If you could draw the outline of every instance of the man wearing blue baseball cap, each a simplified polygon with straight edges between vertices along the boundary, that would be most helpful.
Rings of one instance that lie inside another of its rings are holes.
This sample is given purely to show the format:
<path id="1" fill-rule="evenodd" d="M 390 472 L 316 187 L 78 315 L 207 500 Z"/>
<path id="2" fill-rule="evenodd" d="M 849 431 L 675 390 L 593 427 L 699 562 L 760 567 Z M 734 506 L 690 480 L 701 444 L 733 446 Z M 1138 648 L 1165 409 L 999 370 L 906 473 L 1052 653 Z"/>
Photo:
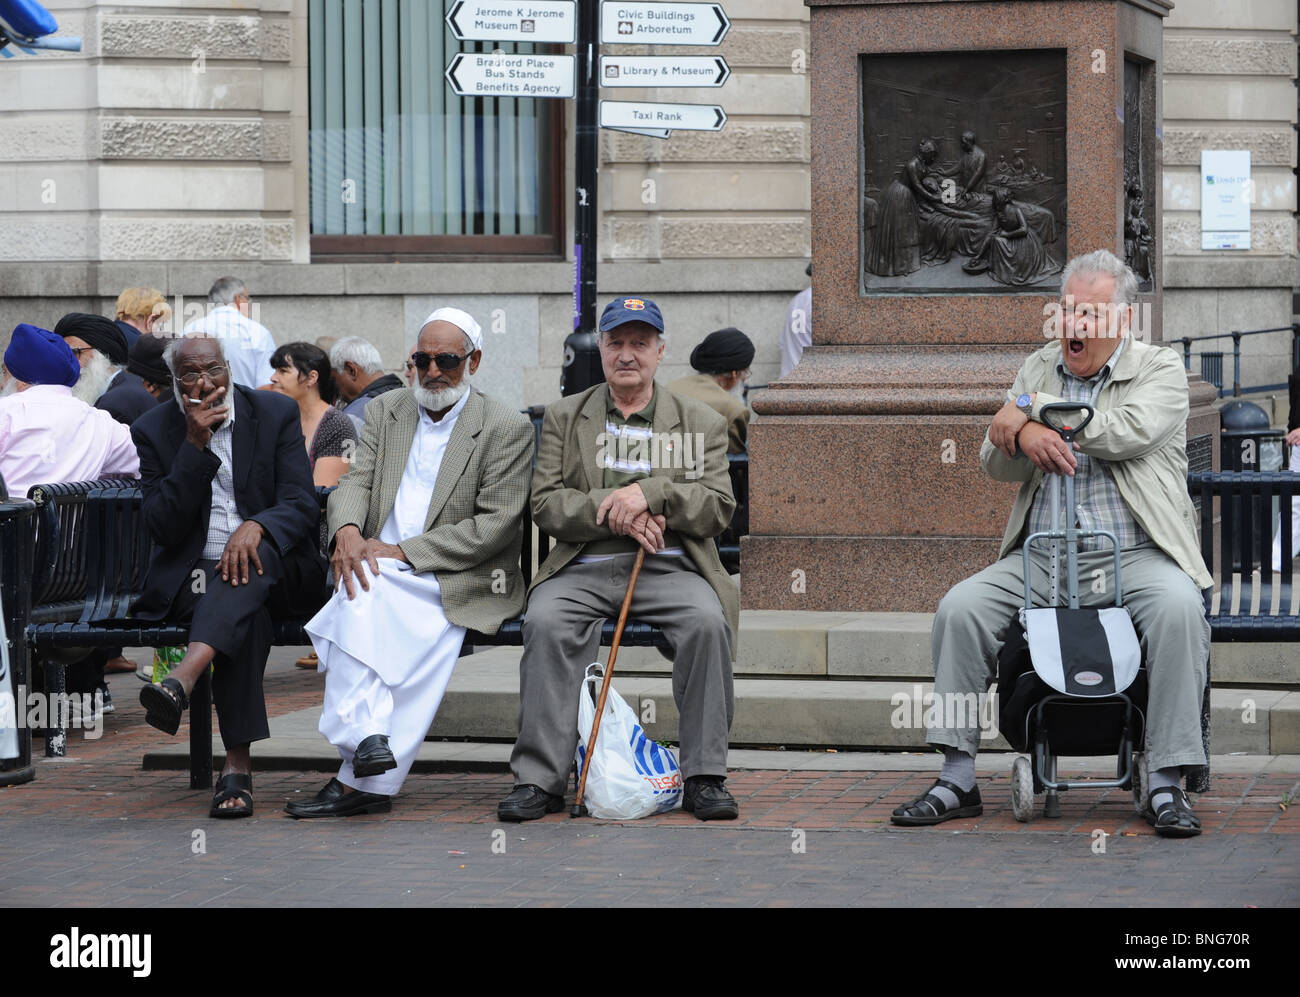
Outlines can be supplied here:
<path id="1" fill-rule="evenodd" d="M 524 821 L 560 811 L 578 740 L 576 726 L 580 685 L 586 665 L 597 658 L 602 620 L 618 616 L 639 546 L 648 552 L 630 606 L 630 617 L 660 626 L 674 651 L 673 690 L 680 716 L 681 772 L 686 781 L 683 807 L 701 819 L 735 819 L 739 809 L 725 786 L 728 738 L 734 708 L 732 671 L 740 596 L 721 564 L 713 539 L 729 524 L 735 505 L 728 472 L 726 422 L 708 406 L 659 387 L 653 378 L 664 353 L 664 322 L 657 304 L 645 297 L 620 297 L 611 302 L 601 315 L 598 340 L 606 382 L 547 407 L 530 498 L 534 522 L 557 542 L 532 583 L 524 625 L 519 736 L 510 760 L 516 786 L 498 808 L 499 820 Z"/>

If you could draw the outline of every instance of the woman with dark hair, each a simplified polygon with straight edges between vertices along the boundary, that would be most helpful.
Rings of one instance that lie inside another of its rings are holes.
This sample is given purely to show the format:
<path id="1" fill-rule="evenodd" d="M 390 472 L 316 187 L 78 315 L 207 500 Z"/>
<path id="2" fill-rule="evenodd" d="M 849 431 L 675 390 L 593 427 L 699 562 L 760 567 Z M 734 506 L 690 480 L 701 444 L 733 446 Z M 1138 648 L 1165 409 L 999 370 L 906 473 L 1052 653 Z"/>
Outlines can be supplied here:
<path id="1" fill-rule="evenodd" d="M 299 407 L 302 430 L 316 486 L 333 487 L 347 470 L 358 441 L 354 425 L 350 419 L 326 400 L 334 396 L 333 378 L 327 354 L 315 345 L 297 341 L 277 348 L 270 361 L 272 367 L 271 388 L 294 399 Z"/>
<path id="2" fill-rule="evenodd" d="M 327 400 L 336 396 L 332 373 L 327 353 L 317 346 L 304 342 L 295 342 L 277 348 L 270 358 L 272 372 L 270 388 L 294 399 L 299 407 L 302 430 L 315 486 L 334 487 L 348 469 L 358 441 L 353 421 Z M 298 668 L 317 668 L 319 663 L 315 651 L 296 660 Z M 321 547 L 323 552 L 327 542 L 326 527 L 322 524 L 320 532 Z"/>

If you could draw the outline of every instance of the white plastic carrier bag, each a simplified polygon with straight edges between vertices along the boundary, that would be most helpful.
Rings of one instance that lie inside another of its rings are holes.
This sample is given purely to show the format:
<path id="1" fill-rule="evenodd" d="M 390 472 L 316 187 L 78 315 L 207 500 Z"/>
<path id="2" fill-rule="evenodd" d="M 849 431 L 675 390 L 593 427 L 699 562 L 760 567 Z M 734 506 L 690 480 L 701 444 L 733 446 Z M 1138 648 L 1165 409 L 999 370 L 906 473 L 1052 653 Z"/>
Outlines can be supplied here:
<path id="1" fill-rule="evenodd" d="M 631 709 L 611 685 L 608 695 L 591 766 L 585 786 L 583 802 L 591 816 L 603 819 L 630 820 L 668 811 L 680 806 L 683 784 L 677 760 L 672 751 L 648 737 Z M 593 663 L 586 669 L 579 698 L 577 764 L 580 779 L 595 717 L 596 705 L 604 672 L 600 663 Z"/>

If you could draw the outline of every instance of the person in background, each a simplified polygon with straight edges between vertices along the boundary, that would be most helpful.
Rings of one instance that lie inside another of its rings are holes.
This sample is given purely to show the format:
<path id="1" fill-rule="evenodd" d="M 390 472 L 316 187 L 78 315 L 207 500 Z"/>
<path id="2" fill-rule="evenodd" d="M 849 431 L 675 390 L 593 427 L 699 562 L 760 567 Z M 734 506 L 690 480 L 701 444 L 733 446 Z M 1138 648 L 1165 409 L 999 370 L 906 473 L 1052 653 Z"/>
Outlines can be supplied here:
<path id="1" fill-rule="evenodd" d="M 115 308 L 115 317 L 118 324 L 131 327 L 138 335 L 159 336 L 166 332 L 172 316 L 172 310 L 161 292 L 152 288 L 135 287 L 125 289 L 118 297 Z"/>
<path id="2" fill-rule="evenodd" d="M 200 334 L 223 339 L 232 379 L 237 383 L 250 387 L 266 386 L 271 380 L 271 356 L 276 347 L 270 333 L 262 324 L 251 317 L 252 304 L 244 283 L 236 277 L 226 276 L 216 279 L 209 292 L 209 302 L 213 307 L 203 316 L 188 323 L 183 330 L 183 335 Z"/>
<path id="3" fill-rule="evenodd" d="M 82 366 L 81 374 L 73 390 L 75 396 L 109 415 L 124 426 L 129 426 L 134 420 L 155 407 L 156 401 L 143 387 L 139 379 L 124 369 L 129 360 L 127 331 L 140 338 L 134 328 L 99 315 L 84 313 L 70 313 L 61 318 L 54 331 L 67 341 Z M 99 687 L 107 703 L 112 701 L 102 675 L 137 670 L 137 664 L 124 656 L 122 647 L 97 650 L 67 671 L 68 689 L 85 693 Z"/>
<path id="4" fill-rule="evenodd" d="M 752 339 L 733 326 L 711 332 L 690 354 L 690 364 L 699 373 L 679 379 L 668 384 L 669 391 L 704 402 L 724 417 L 728 424 L 728 454 L 746 453 L 747 429 L 750 413 L 744 402 L 744 392 L 755 350 Z"/>
<path id="5" fill-rule="evenodd" d="M 405 379 L 408 386 L 414 386 L 416 382 L 416 369 L 412 358 L 418 349 L 418 344 L 413 346 L 405 363 Z"/>
<path id="6" fill-rule="evenodd" d="M 402 380 L 395 375 L 384 373 L 380 353 L 371 343 L 360 337 L 351 336 L 338 340 L 329 351 L 331 366 L 335 383 L 338 388 L 338 405 L 353 421 L 359 432 L 364 422 L 364 409 L 371 399 L 388 391 L 402 387 Z"/>
<path id="7" fill-rule="evenodd" d="M 811 342 L 811 302 L 812 292 L 810 287 L 798 293 L 790 302 L 781 339 L 781 353 L 782 359 L 780 377 L 785 378 L 799 363 L 803 351 Z M 812 267 L 811 262 L 806 269 L 806 274 L 811 277 Z"/>
<path id="8" fill-rule="evenodd" d="M 271 389 L 291 397 L 299 406 L 302 431 L 313 476 L 313 483 L 318 487 L 336 487 L 341 476 L 347 472 L 358 442 L 358 434 L 352 420 L 339 409 L 325 401 L 325 395 L 333 396 L 334 388 L 328 356 L 319 348 L 306 342 L 296 342 L 277 348 L 272 357 Z M 316 669 L 319 662 L 314 651 L 295 660 L 298 667 Z M 322 526 L 322 549 L 326 539 Z"/>
<path id="9" fill-rule="evenodd" d="M 272 355 L 271 389 L 290 397 L 298 404 L 302 429 L 314 483 L 318 487 L 334 487 L 347 470 L 358 439 L 352 421 L 323 399 L 334 391 L 328 358 L 317 346 L 303 342 L 295 342 L 277 348 Z"/>

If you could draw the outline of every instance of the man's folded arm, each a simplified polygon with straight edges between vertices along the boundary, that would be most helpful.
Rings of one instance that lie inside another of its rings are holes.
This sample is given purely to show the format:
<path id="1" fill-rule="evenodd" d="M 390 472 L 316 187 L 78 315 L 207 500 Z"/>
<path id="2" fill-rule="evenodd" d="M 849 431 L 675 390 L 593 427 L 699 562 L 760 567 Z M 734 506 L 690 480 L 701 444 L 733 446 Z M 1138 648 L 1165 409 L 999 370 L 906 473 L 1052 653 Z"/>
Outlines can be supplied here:
<path id="1" fill-rule="evenodd" d="M 486 455 L 473 516 L 459 522 L 440 525 L 418 536 L 403 541 L 398 545 L 416 572 L 469 570 L 495 556 L 517 538 L 524 505 L 527 500 L 533 447 L 532 422 L 522 420 L 511 424 L 505 432 L 482 440 Z"/>
<path id="2" fill-rule="evenodd" d="M 993 444 L 987 430 L 980 452 L 981 468 L 994 480 L 1010 482 L 1025 482 L 1031 478 L 1035 470 L 1033 463 L 1018 449 L 1015 457 L 1009 459 L 1003 451 Z M 1017 398 L 1027 390 L 1025 370 L 1023 364 L 1018 372 L 1011 388 L 1007 392 L 1004 404 L 1014 403 Z"/>
<path id="3" fill-rule="evenodd" d="M 1174 351 L 1166 349 L 1152 362 L 1148 362 L 1137 376 L 1124 404 L 1096 410 L 1094 416 L 1076 440 L 1079 449 L 1090 456 L 1113 461 L 1140 458 L 1161 448 L 1185 426 L 1189 408 L 1186 374 L 1181 360 Z M 1036 419 L 1044 405 L 1066 400 L 1040 391 L 1034 402 L 1034 415 Z"/>

